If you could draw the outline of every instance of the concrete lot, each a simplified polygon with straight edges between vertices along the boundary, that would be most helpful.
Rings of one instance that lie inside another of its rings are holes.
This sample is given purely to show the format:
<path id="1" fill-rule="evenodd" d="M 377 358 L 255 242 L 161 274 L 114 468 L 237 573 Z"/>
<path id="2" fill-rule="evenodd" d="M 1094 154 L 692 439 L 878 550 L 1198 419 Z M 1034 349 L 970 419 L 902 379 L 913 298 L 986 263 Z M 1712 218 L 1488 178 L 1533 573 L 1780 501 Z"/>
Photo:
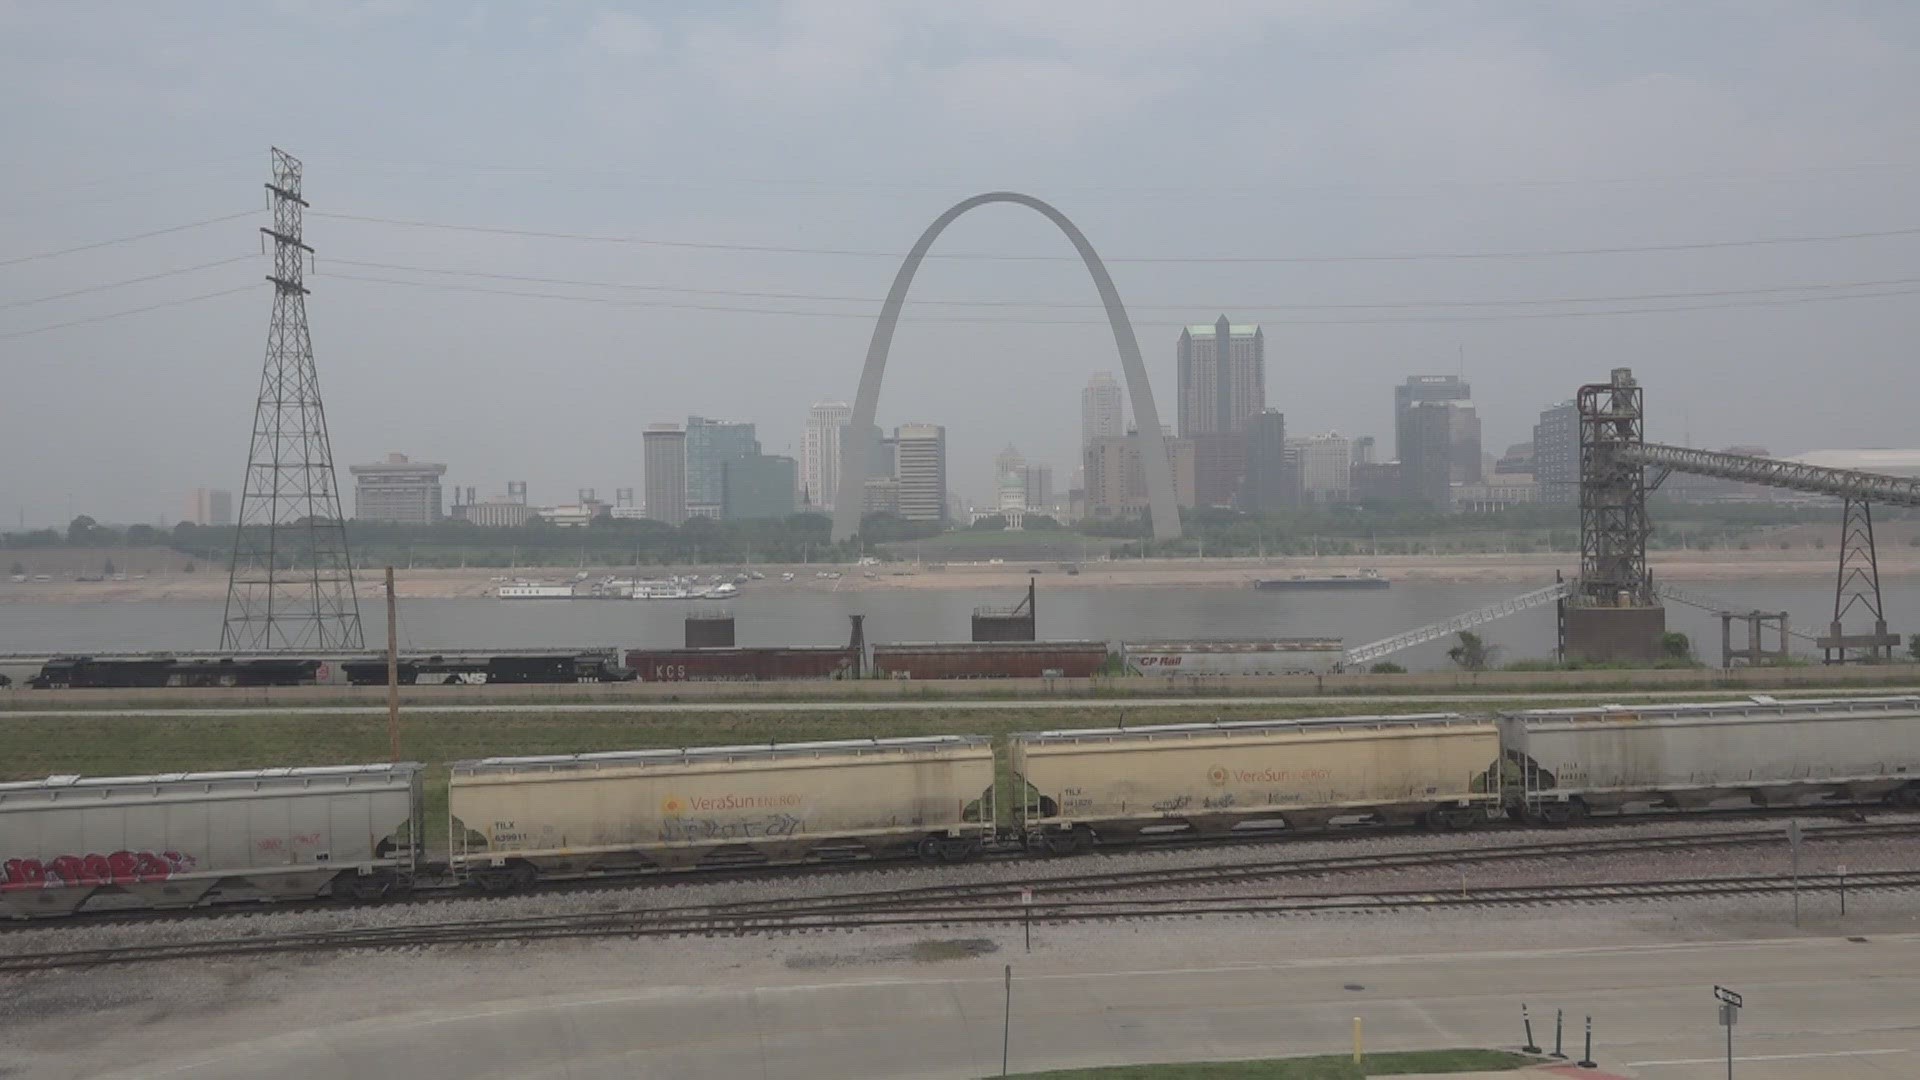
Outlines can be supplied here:
<path id="1" fill-rule="evenodd" d="M 1018 931 L 940 935 L 817 934 L 779 940 L 622 942 L 188 965 L 37 976 L 0 989 L 0 1076 L 278 1078 L 317 1076 L 439 1078 L 550 1077 L 798 1078 L 987 1076 L 1000 1072 L 1005 964 L 1015 967 L 1010 1061 L 1015 1071 L 1171 1059 L 1239 1058 L 1345 1051 L 1354 1017 L 1363 1017 L 1372 1049 L 1519 1044 L 1521 1003 L 1533 1009 L 1536 1035 L 1550 1040 L 1553 1009 L 1568 1010 L 1568 1046 L 1577 1054 L 1581 1017 L 1593 1013 L 1606 1072 L 1655 1080 L 1706 1080 L 1726 1075 L 1711 989 L 1716 982 L 1742 990 L 1749 1005 L 1735 1036 L 1739 1080 L 1857 1079 L 1920 1076 L 1920 924 L 1901 909 L 1793 933 L 1776 920 L 1674 914 L 1670 907 L 1631 912 L 1409 916 L 1350 920 L 1195 920 L 1112 928 L 1046 928 L 1033 954 L 1023 953 Z"/>

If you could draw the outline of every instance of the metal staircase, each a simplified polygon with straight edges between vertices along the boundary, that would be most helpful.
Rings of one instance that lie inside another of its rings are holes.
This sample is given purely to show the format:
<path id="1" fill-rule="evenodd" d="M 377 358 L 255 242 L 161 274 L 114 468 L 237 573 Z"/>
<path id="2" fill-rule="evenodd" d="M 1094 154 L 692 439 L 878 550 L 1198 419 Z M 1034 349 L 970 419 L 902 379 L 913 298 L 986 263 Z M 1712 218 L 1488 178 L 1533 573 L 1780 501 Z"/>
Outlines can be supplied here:
<path id="1" fill-rule="evenodd" d="M 1351 649 L 1343 655 L 1341 667 L 1349 669 L 1414 646 L 1449 636 L 1519 612 L 1560 600 L 1571 594 L 1573 586 L 1571 582 L 1557 582 L 1547 587 L 1495 602 L 1450 618 Z"/>

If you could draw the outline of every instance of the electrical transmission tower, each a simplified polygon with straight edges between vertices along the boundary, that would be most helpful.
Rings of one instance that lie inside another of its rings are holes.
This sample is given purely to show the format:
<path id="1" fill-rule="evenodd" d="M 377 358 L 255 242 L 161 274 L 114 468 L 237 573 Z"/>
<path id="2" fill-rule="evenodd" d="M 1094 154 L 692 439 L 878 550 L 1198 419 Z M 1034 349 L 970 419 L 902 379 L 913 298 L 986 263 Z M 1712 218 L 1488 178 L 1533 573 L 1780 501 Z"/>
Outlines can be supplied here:
<path id="1" fill-rule="evenodd" d="M 360 649 L 364 641 L 328 435 L 306 318 L 302 261 L 314 251 L 302 241 L 301 161 L 274 147 L 269 193 L 274 225 L 261 230 L 274 244 L 274 303 L 237 526 L 221 640 L 222 650 Z"/>

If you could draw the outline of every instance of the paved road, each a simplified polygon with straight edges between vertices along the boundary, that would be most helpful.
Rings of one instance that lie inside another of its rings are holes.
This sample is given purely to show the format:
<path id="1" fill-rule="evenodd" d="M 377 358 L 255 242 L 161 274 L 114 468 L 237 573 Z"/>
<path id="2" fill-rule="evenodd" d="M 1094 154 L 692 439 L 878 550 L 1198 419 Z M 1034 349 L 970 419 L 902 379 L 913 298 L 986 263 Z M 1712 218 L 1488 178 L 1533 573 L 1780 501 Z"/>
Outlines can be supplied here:
<path id="1" fill-rule="evenodd" d="M 1455 693 L 1400 695 L 1333 695 L 1135 698 L 1118 699 L 1078 698 L 955 700 L 908 698 L 881 701 L 725 702 L 620 703 L 616 702 L 488 704 L 408 704 L 403 711 L 442 714 L 583 713 L 763 713 L 940 711 L 1034 711 L 1098 708 L 1125 709 L 1150 708 L 1212 709 L 1226 706 L 1339 705 L 1343 706 L 1452 705 L 1516 701 L 1577 703 L 1737 699 L 1751 695 L 1737 691 L 1675 691 L 1648 691 Z M 210 708 L 0 709 L 0 722 L 8 718 L 109 717 L 181 717 L 218 718 L 301 715 L 318 716 L 386 715 L 385 705 L 311 706 L 264 703 L 257 706 Z M 1920 694 L 1920 686 L 1910 687 L 1876 687 L 1871 690 L 1783 690 L 1767 692 L 1775 698 L 1828 698 Z"/>
<path id="2" fill-rule="evenodd" d="M 1920 935 L 1893 935 L 1858 941 L 1832 937 L 1331 959 L 1197 957 L 1189 966 L 1142 967 L 1121 947 L 1043 960 L 1008 950 L 1016 969 L 1009 1057 L 1015 1071 L 1121 1062 L 1343 1052 L 1355 1017 L 1363 1017 L 1374 1049 L 1517 1044 L 1521 1003 L 1533 1007 L 1537 1034 L 1550 1037 L 1552 1009 L 1566 1008 L 1574 1035 L 1586 1014 L 1595 1015 L 1603 1073 L 1657 1080 L 1718 1080 L 1727 1066 L 1710 988 L 1717 982 L 1743 990 L 1748 1002 L 1735 1041 L 1738 1080 L 1873 1080 L 1920 1075 Z M 241 1078 L 395 1075 L 403 1068 L 411 1080 L 484 1080 L 496 1077 L 630 1077 L 719 1078 L 971 1077 L 999 1075 L 1005 1002 L 1000 956 L 889 977 L 841 978 L 754 987 L 653 984 L 642 969 L 622 988 L 458 1005 L 313 1030 L 278 1027 L 273 1035 L 142 1064 L 116 1076 Z M 1275 953 L 1255 923 L 1247 923 L 1239 956 Z"/>

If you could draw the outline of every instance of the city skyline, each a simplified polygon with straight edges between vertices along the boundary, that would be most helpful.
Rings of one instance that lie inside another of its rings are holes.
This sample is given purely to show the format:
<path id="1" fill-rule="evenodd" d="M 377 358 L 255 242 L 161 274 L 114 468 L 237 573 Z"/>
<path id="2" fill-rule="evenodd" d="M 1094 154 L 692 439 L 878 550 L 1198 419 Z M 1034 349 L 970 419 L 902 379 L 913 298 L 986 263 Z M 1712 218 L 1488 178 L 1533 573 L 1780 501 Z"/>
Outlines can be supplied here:
<path id="1" fill-rule="evenodd" d="M 0 86 L 15 105 L 0 186 L 0 286 L 9 396 L 0 459 L 37 463 L 0 474 L 0 519 L 60 525 L 68 509 L 122 522 L 174 517 L 196 486 L 243 490 L 241 461 L 270 295 L 258 242 L 265 147 L 278 144 L 306 161 L 309 317 L 336 458 L 365 461 L 400 443 L 489 491 L 511 476 L 547 492 L 638 483 L 633 417 L 722 416 L 756 424 L 768 451 L 796 457 L 807 404 L 851 400 L 888 277 L 925 222 L 960 197 L 1007 189 L 1052 201 L 1107 255 L 1163 403 L 1177 400 L 1171 340 L 1221 314 L 1263 326 L 1273 358 L 1265 397 L 1301 430 L 1391 434 L 1378 388 L 1426 370 L 1470 379 L 1487 447 L 1526 440 L 1539 411 L 1627 358 L 1661 392 L 1649 436 L 1704 446 L 1767 445 L 1777 453 L 1910 444 L 1911 342 L 1920 322 L 1904 281 L 1915 243 L 1906 207 L 1920 144 L 1903 104 L 1920 92 L 1920 11 L 1908 6 L 1686 6 L 1616 14 L 1577 6 L 1256 5 L 1128 10 L 1071 0 L 1043 11 L 792 5 L 753 34 L 721 10 L 516 12 L 413 5 L 275 6 L 239 26 L 209 10 L 125 11 L 109 21 L 71 5 L 15 5 L 0 14 Z M 955 488 L 982 500 L 993 454 L 1010 440 L 1064 476 L 1081 451 L 1071 408 L 1089 372 L 1112 367 L 1112 341 L 1071 248 L 1017 209 L 987 207 L 959 222 L 932 255 L 901 322 L 885 414 L 945 423 Z M 305 58 L 298 84 L 264 95 L 261 65 L 276 49 Z M 1155 147 L 1225 134 L 1201 168 Z"/>

